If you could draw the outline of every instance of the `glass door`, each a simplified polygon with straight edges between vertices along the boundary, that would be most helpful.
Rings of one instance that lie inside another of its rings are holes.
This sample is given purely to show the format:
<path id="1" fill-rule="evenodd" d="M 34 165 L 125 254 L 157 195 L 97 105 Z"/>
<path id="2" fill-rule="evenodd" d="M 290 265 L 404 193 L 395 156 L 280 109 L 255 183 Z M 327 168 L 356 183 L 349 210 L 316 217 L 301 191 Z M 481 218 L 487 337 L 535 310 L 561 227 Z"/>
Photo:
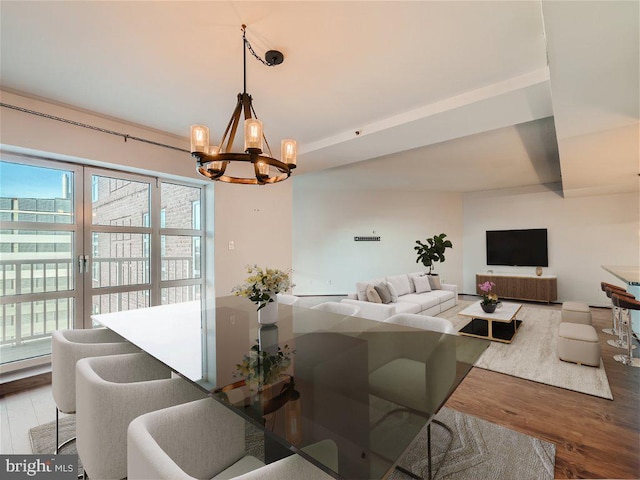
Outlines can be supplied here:
<path id="1" fill-rule="evenodd" d="M 85 209 L 85 244 L 89 246 L 85 260 L 88 274 L 85 280 L 85 303 L 91 306 L 85 317 L 85 328 L 91 328 L 90 314 L 105 313 L 148 307 L 154 303 L 151 299 L 152 284 L 151 279 L 152 270 L 151 259 L 152 227 L 151 210 L 154 178 L 90 168 L 85 168 L 85 191 L 91 192 L 90 207 Z"/>
<path id="2" fill-rule="evenodd" d="M 81 167 L 39 160 L 14 157 L 3 153 L 0 162 L 0 361 L 3 371 L 13 370 L 12 364 L 20 361 L 20 368 L 46 362 L 51 352 L 50 334 L 55 329 L 73 328 L 80 324 L 78 318 L 82 308 L 82 282 L 77 282 L 81 266 L 76 260 L 82 251 L 82 240 L 79 229 L 82 206 L 82 191 L 76 187 L 81 174 Z"/>

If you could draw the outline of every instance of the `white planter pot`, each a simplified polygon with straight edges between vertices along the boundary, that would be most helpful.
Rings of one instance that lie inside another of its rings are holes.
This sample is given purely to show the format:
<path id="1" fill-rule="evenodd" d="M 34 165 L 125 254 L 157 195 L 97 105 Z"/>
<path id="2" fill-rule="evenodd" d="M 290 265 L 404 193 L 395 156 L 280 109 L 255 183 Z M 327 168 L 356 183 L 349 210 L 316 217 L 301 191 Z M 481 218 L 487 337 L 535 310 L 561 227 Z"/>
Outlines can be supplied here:
<path id="1" fill-rule="evenodd" d="M 278 305 L 277 296 L 273 296 L 273 302 L 268 303 L 267 305 L 258 311 L 258 323 L 263 325 L 267 325 L 274 324 L 278 321 Z"/>

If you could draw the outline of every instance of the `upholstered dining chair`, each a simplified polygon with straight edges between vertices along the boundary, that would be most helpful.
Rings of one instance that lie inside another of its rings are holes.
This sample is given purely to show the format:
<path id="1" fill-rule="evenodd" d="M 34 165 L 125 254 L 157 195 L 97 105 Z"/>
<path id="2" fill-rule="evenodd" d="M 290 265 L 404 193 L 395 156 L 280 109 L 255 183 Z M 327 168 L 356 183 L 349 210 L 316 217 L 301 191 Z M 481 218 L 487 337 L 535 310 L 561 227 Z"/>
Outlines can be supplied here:
<path id="1" fill-rule="evenodd" d="M 57 330 L 52 333 L 52 390 L 54 401 L 56 405 L 56 443 L 55 454 L 57 454 L 63 446 L 75 440 L 75 436 L 60 444 L 59 439 L 59 413 L 72 414 L 76 412 L 76 362 L 82 358 L 103 356 L 137 352 L 140 350 L 112 331 L 104 328 L 90 329 Z"/>
<path id="2" fill-rule="evenodd" d="M 453 432 L 449 426 L 431 417 L 436 413 L 439 401 L 446 396 L 453 385 L 456 374 L 456 359 L 455 338 L 456 332 L 451 322 L 443 318 L 426 316 L 417 314 L 395 314 L 383 322 L 441 333 L 440 337 L 429 346 L 430 352 L 424 352 L 424 358 L 406 358 L 402 351 L 385 363 L 371 371 L 369 375 L 369 390 L 371 394 L 400 406 L 381 419 L 379 424 L 388 416 L 399 411 L 405 411 L 431 419 L 427 426 L 428 479 L 432 479 L 431 444 L 431 422 L 447 430 L 450 439 L 445 451 L 445 456 L 453 441 Z M 404 473 L 415 478 L 422 478 L 399 465 L 397 468 Z"/>
<path id="3" fill-rule="evenodd" d="M 287 294 L 278 293 L 277 296 L 278 302 L 285 305 L 294 305 L 298 303 L 299 299 L 299 297 L 293 295 Z"/>
<path id="4" fill-rule="evenodd" d="M 347 316 L 357 316 L 360 311 L 359 306 L 336 302 L 325 302 L 311 307 L 311 309 L 316 310 L 327 312 L 329 313 Z"/>
<path id="5" fill-rule="evenodd" d="M 127 429 L 131 421 L 142 414 L 171 406 L 204 398 L 206 394 L 183 378 L 171 378 L 171 370 L 144 352 L 111 356 L 86 358 L 78 361 L 76 367 L 76 416 L 77 450 L 86 472 L 90 478 L 105 480 L 110 479 L 121 479 L 127 476 Z"/>
<path id="6" fill-rule="evenodd" d="M 292 479 L 321 480 L 333 478 L 298 455 L 293 455 L 265 466 L 261 461 L 245 453 L 245 420 L 214 399 L 208 398 L 141 415 L 130 423 L 128 430 L 127 450 L 128 480 L 188 480 L 206 478 L 218 479 L 273 480 Z M 321 446 L 309 454 L 315 457 L 323 455 L 322 460 L 337 470 L 337 449 L 334 442 L 324 441 Z"/>

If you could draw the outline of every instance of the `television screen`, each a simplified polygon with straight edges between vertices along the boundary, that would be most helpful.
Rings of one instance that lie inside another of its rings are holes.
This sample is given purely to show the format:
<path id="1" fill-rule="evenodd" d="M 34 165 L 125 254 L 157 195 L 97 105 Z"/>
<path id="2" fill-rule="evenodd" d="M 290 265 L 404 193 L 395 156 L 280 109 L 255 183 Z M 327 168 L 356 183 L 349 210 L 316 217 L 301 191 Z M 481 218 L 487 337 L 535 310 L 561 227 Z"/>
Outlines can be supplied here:
<path id="1" fill-rule="evenodd" d="M 547 229 L 528 229 L 526 230 L 516 230 L 486 231 L 486 239 L 487 265 L 530 266 L 535 266 L 548 267 Z"/>

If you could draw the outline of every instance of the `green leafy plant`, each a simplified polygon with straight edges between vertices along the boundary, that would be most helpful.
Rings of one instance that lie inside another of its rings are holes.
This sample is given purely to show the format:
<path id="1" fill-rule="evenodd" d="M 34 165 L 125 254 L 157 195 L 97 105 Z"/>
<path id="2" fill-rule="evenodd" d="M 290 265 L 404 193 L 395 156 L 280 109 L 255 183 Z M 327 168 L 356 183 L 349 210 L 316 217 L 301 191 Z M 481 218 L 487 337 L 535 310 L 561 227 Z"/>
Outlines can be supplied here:
<path id="1" fill-rule="evenodd" d="M 427 245 L 418 240 L 416 242 L 418 245 L 414 247 L 418 255 L 416 263 L 422 262 L 424 266 L 429 268 L 429 274 L 431 274 L 435 263 L 445 261 L 445 249 L 453 247 L 451 240 L 445 240 L 446 234 L 442 233 L 439 235 L 435 235 L 431 238 L 426 239 Z"/>

